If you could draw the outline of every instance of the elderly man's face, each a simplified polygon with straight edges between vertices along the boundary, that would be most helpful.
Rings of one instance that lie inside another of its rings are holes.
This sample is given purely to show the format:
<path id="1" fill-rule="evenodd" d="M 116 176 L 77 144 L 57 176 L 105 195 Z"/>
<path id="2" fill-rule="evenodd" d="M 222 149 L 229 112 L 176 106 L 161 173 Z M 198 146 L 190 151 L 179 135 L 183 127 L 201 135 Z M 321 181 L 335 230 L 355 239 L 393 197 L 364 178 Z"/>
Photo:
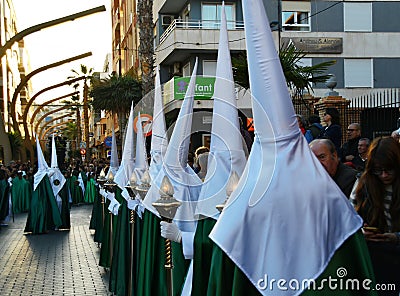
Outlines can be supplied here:
<path id="1" fill-rule="evenodd" d="M 325 144 L 321 143 L 316 143 L 311 146 L 311 149 L 320 162 L 331 177 L 333 177 L 336 173 L 339 161 L 336 151 L 332 154 L 329 149 Z"/>
<path id="2" fill-rule="evenodd" d="M 349 140 L 352 139 L 354 139 L 360 136 L 360 134 L 361 134 L 359 129 L 357 125 L 354 125 L 352 124 L 348 126 L 347 131 L 347 135 Z"/>
<path id="3" fill-rule="evenodd" d="M 366 153 L 368 150 L 368 146 L 367 141 L 363 140 L 360 140 L 358 143 L 358 153 L 362 155 Z"/>

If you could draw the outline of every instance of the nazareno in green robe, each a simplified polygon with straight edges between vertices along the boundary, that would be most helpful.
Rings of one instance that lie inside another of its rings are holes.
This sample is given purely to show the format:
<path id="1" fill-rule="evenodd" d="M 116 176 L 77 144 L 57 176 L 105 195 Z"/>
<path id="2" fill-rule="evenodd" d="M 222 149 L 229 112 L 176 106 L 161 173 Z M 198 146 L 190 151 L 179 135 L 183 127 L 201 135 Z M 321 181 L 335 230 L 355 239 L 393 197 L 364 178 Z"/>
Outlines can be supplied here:
<path id="1" fill-rule="evenodd" d="M 84 199 L 85 203 L 93 203 L 96 197 L 96 195 L 97 193 L 95 180 L 93 178 L 89 178 L 86 184 L 85 194 L 84 195 Z"/>
<path id="2" fill-rule="evenodd" d="M 14 178 L 13 177 L 12 183 L 11 192 L 13 212 L 15 214 L 19 213 L 26 212 L 29 210 L 31 200 L 32 192 L 31 185 L 28 180 L 27 180 L 23 177 L 19 178 L 18 176 Z"/>
<path id="3" fill-rule="evenodd" d="M 365 295 L 377 295 L 375 290 L 366 291 L 362 289 L 357 290 L 353 289 L 331 289 L 326 282 L 321 284 L 330 277 L 334 279 L 338 279 L 337 273 L 339 268 L 346 268 L 347 272 L 346 279 L 358 279 L 361 286 L 362 281 L 369 278 L 372 282 L 369 287 L 374 287 L 375 279 L 370 258 L 364 237 L 360 230 L 348 238 L 333 256 L 324 272 L 315 280 L 317 288 L 303 291 L 302 295 L 338 296 Z M 202 295 L 260 295 L 256 289 L 238 267 L 229 258 L 220 248 L 211 242 L 213 245 L 210 272 L 208 283 L 207 293 Z M 194 289 L 199 289 L 200 280 L 193 280 L 192 295 Z M 200 277 L 200 274 L 193 274 L 194 278 Z"/>
<path id="4" fill-rule="evenodd" d="M 36 189 L 32 194 L 31 206 L 28 212 L 28 216 L 24 232 L 29 232 L 33 234 L 39 234 L 46 233 L 50 230 L 54 230 L 62 225 L 62 220 L 52 188 L 50 184 L 50 180 L 46 174 L 42 179 Z"/>
<path id="5" fill-rule="evenodd" d="M 82 203 L 84 202 L 83 193 L 81 188 L 79 185 L 77 177 L 74 175 L 71 176 L 71 177 L 67 179 L 67 183 L 70 190 L 71 195 L 72 199 L 72 204 L 75 205 Z"/>

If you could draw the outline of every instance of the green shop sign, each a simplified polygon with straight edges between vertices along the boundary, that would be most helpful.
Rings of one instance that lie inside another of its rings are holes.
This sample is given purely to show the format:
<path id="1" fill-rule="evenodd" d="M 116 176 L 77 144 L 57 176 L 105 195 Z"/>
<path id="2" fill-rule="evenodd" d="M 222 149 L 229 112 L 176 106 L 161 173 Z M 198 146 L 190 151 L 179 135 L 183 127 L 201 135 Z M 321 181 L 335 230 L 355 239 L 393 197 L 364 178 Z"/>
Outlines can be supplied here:
<path id="1" fill-rule="evenodd" d="M 214 89 L 215 77 L 197 77 L 196 80 L 195 91 L 195 95 L 194 99 L 200 100 L 203 99 L 211 99 L 214 93 Z M 174 99 L 184 99 L 189 83 L 191 77 L 174 77 Z"/>

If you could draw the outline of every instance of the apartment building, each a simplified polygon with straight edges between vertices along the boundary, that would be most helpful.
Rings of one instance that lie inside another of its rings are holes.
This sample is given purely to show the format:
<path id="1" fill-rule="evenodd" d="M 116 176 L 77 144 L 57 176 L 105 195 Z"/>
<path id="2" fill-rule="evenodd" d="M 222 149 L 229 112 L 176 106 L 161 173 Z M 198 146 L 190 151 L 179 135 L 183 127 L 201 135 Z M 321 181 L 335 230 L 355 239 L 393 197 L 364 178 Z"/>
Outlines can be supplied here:
<path id="1" fill-rule="evenodd" d="M 400 20 L 396 16 L 400 10 L 400 1 L 282 1 L 282 42 L 292 42 L 307 53 L 307 59 L 306 63 L 313 64 L 329 60 L 336 60 L 336 64 L 328 70 L 336 76 L 337 83 L 336 90 L 344 97 L 350 99 L 370 92 L 399 87 L 400 83 L 398 69 L 400 62 Z M 316 96 L 323 96 L 326 92 L 320 84 L 315 89 Z"/>
<path id="2" fill-rule="evenodd" d="M 5 54 L 1 59 L 1 63 L 0 80 L 1 84 L 0 101 L 0 111 L 5 124 L 5 132 L 13 131 L 10 110 L 10 105 L 15 89 L 21 81 L 21 75 L 24 75 L 30 72 L 29 56 L 22 40 L 13 44 L 11 48 L 7 50 Z M 17 20 L 12 0 L 0 2 L 0 18 L 2 21 L 0 27 L 0 38 L 2 46 L 12 37 L 18 33 L 17 26 Z M 16 116 L 18 121 L 22 120 L 23 107 L 29 99 L 31 91 L 31 83 L 29 82 L 20 92 L 16 107 Z"/>
<path id="3" fill-rule="evenodd" d="M 300 0 L 293 1 L 277 0 L 263 0 L 275 41 L 276 48 L 290 41 L 307 54 L 302 61 L 303 65 L 314 65 L 324 61 L 335 60 L 336 64 L 330 67 L 327 72 L 336 76 L 337 83 L 335 90 L 343 97 L 349 99 L 375 91 L 398 88 L 400 83 L 398 71 L 400 64 L 400 19 L 396 17 L 400 9 L 400 1 L 368 1 L 350 0 L 346 1 Z M 197 82 L 195 111 L 211 112 L 212 106 L 211 102 L 213 79 L 216 68 L 221 2 L 213 0 L 153 0 L 154 43 L 155 64 L 159 66 L 162 84 L 164 84 L 164 103 L 169 116 L 173 117 L 177 114 L 185 88 L 197 57 L 199 62 L 198 73 L 199 77 Z M 114 24 L 114 28 L 119 28 L 120 32 L 129 32 L 120 35 L 120 39 L 114 38 L 115 51 L 114 57 L 120 57 L 123 66 L 122 73 L 134 68 L 140 68 L 137 53 L 138 42 L 137 23 L 137 0 L 131 2 L 114 0 L 127 9 L 123 14 L 125 26 Z M 245 39 L 241 0 L 225 1 L 231 54 L 235 56 L 245 51 Z M 251 103 L 248 95 L 238 87 L 238 107 L 245 116 L 251 117 Z M 194 120 L 197 129 L 206 130 L 210 128 L 210 117 L 204 114 Z M 318 84 L 313 86 L 315 97 L 325 97 L 329 90 L 326 85 Z M 115 11 L 122 15 L 122 10 Z"/>

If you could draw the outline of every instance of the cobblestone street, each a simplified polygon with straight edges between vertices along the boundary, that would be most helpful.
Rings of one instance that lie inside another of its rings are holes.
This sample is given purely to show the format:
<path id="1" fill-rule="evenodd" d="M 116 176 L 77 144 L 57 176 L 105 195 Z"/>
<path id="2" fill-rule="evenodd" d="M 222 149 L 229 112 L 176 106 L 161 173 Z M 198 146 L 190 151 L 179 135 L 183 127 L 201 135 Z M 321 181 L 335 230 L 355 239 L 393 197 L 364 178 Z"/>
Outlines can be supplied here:
<path id="1" fill-rule="evenodd" d="M 112 295 L 108 290 L 108 275 L 104 269 L 98 265 L 100 249 L 93 239 L 93 231 L 89 230 L 89 224 L 92 205 L 84 205 L 71 208 L 71 231 L 52 231 L 47 234 L 33 235 L 23 233 L 26 221 L 27 214 L 19 214 L 15 216 L 15 222 L 10 221 L 8 226 L 0 228 L 0 295 L 26 295 Z"/>

